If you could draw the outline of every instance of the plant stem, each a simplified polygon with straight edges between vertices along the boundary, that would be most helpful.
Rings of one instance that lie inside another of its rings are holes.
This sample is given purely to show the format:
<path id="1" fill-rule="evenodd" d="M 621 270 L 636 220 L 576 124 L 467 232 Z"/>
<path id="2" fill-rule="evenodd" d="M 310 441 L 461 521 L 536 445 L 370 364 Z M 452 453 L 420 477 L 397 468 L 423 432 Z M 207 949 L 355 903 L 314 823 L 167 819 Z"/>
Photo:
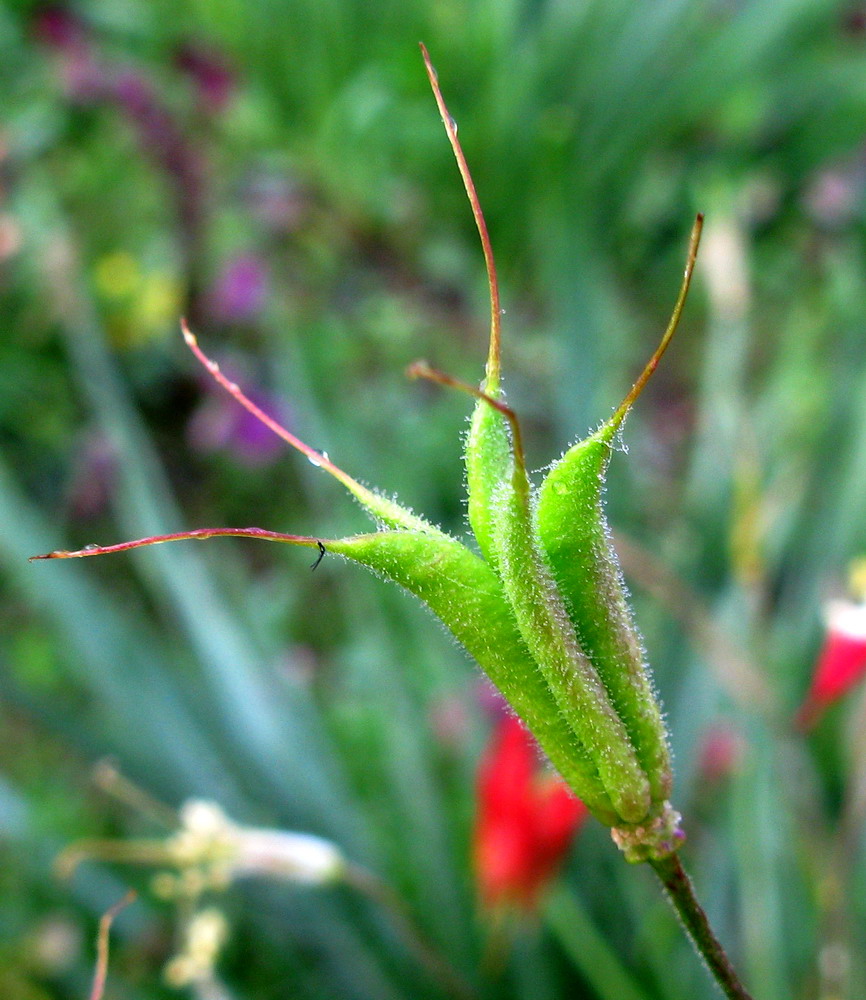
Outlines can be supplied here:
<path id="1" fill-rule="evenodd" d="M 697 952 L 703 959 L 719 987 L 730 1000 L 752 1000 L 733 968 L 721 944 L 710 927 L 706 914 L 697 899 L 692 882 L 682 865 L 678 854 L 674 853 L 666 858 L 649 862 L 662 882 L 665 890 Z"/>

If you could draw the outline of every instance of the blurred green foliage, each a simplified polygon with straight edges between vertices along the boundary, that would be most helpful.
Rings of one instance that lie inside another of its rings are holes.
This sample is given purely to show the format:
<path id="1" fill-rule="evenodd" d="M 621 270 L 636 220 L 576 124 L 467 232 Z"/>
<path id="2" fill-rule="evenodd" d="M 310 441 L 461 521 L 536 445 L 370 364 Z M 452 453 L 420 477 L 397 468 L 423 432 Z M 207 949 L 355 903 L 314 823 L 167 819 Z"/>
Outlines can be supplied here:
<path id="1" fill-rule="evenodd" d="M 329 558 L 311 575 L 305 554 L 251 542 L 167 547 L 82 563 L 27 564 L 37 552 L 197 526 L 247 524 L 325 536 L 364 529 L 365 519 L 322 474 L 294 455 L 259 449 L 182 349 L 177 318 L 188 315 L 209 352 L 273 401 L 299 436 L 455 532 L 464 532 L 459 440 L 468 401 L 403 379 L 401 370 L 418 356 L 474 382 L 485 358 L 485 283 L 470 214 L 424 75 L 417 40 L 428 44 L 482 198 L 503 278 L 509 398 L 525 421 L 530 461 L 540 466 L 612 411 L 657 340 L 676 292 L 687 232 L 697 209 L 708 217 L 697 285 L 677 341 L 625 429 L 630 455 L 615 459 L 607 499 L 675 743 L 677 805 L 686 815 L 687 859 L 715 924 L 759 1000 L 866 996 L 863 827 L 865 699 L 855 692 L 806 739 L 790 727 L 820 642 L 822 601 L 843 588 L 849 560 L 866 552 L 866 8 L 820 0 L 430 0 L 424 3 L 300 0 L 91 0 L 63 10 L 19 2 L 0 5 L 0 298 L 6 334 L 0 341 L 0 535 L 4 612 L 0 621 L 0 994 L 13 1000 L 87 995 L 96 920 L 132 881 L 146 892 L 117 922 L 108 997 L 174 996 L 158 973 L 175 948 L 172 910 L 148 894 L 146 873 L 91 863 L 66 884 L 51 875 L 55 852 L 80 837 L 147 835 L 148 819 L 92 786 L 92 766 L 107 757 L 142 790 L 174 807 L 189 796 L 215 798 L 238 821 L 321 833 L 393 886 L 425 936 L 481 997 L 709 998 L 713 992 L 646 871 L 627 869 L 599 827 L 581 833 L 566 876 L 539 920 L 515 930 L 496 962 L 474 902 L 469 855 L 474 767 L 487 730 L 475 670 L 420 608 L 357 569 Z M 233 937 L 219 969 L 229 997 L 436 997 L 448 993 L 417 962 L 387 910 L 349 890 L 248 885 L 216 901 L 229 912 Z M 704 754 L 711 733 L 734 749 L 724 777 L 708 778 Z"/>

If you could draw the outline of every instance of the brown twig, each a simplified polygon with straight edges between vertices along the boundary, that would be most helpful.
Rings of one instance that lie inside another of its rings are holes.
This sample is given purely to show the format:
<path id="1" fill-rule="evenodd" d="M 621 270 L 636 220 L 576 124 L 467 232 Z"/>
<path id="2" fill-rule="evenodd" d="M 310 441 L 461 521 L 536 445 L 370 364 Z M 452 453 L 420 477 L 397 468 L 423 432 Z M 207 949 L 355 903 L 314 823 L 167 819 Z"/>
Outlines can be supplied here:
<path id="1" fill-rule="evenodd" d="M 107 910 L 100 919 L 97 938 L 97 958 L 92 987 L 89 1000 L 102 1000 L 107 976 L 109 952 L 109 935 L 112 923 L 121 910 L 132 903 L 137 895 L 134 890 L 130 890 L 126 895 Z"/>

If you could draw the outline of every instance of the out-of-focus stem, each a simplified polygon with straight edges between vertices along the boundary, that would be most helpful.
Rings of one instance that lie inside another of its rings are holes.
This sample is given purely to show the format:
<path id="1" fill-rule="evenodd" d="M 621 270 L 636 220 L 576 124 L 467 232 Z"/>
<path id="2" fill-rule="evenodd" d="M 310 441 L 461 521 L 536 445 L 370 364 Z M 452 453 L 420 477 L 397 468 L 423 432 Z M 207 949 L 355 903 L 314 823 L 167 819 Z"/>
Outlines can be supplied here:
<path id="1" fill-rule="evenodd" d="M 470 985 L 438 952 L 418 928 L 399 895 L 386 883 L 370 871 L 358 865 L 349 865 L 344 874 L 345 882 L 385 909 L 389 914 L 396 928 L 421 963 L 449 994 L 457 1000 L 477 1000 L 477 995 Z"/>
<path id="2" fill-rule="evenodd" d="M 136 896 L 135 890 L 131 890 L 120 900 L 111 907 L 100 919 L 97 941 L 97 959 L 93 982 L 89 1000 L 102 1000 L 108 969 L 109 947 L 109 935 L 112 923 L 119 912 L 135 900 Z"/>

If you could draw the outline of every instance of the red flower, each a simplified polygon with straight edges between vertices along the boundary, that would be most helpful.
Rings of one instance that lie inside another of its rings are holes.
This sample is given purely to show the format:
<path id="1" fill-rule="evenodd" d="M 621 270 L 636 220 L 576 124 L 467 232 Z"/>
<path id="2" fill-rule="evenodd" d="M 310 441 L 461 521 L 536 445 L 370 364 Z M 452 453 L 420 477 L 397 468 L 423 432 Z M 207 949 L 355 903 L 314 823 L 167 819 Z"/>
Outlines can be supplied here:
<path id="1" fill-rule="evenodd" d="M 527 911 L 534 909 L 543 890 L 557 872 L 575 832 L 588 813 L 582 802 L 574 796 L 562 780 L 554 775 L 539 773 L 538 750 L 532 737 L 515 716 L 502 716 L 479 768 L 477 813 L 474 837 L 474 860 L 481 903 L 487 908 L 514 907 Z"/>
<path id="2" fill-rule="evenodd" d="M 826 707 L 841 697 L 866 674 L 866 604 L 857 604 L 846 601 L 834 601 L 827 606 L 827 634 L 815 668 L 811 686 L 797 715 L 797 723 L 800 728 L 806 729 L 812 726 Z"/>

